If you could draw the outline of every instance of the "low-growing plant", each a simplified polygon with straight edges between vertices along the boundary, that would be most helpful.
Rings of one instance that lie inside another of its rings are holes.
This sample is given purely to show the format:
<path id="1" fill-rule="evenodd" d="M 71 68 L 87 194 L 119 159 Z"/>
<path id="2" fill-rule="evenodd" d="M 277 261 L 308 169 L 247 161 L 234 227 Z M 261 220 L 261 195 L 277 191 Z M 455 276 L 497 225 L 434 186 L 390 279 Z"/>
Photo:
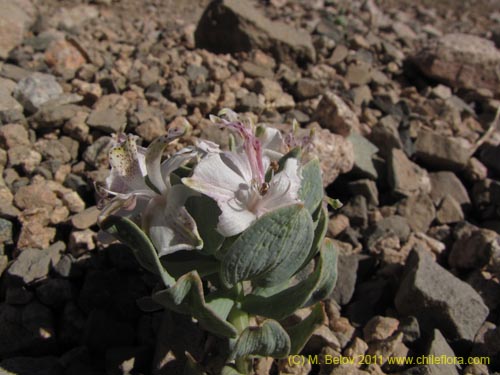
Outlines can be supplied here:
<path id="1" fill-rule="evenodd" d="M 218 115 L 210 118 L 214 124 L 232 130 L 228 150 L 223 150 L 215 143 L 201 140 L 194 146 L 186 147 L 162 161 L 164 150 L 169 143 L 182 135 L 183 131 L 174 130 L 154 141 L 146 149 L 137 145 L 135 136 L 118 136 L 109 154 L 111 171 L 103 190 L 112 197 L 101 211 L 100 226 L 131 248 L 142 267 L 160 277 L 165 288 L 153 294 L 152 299 L 164 308 L 193 317 L 205 331 L 228 341 L 223 374 L 250 373 L 253 358 L 260 356 L 282 358 L 301 351 L 316 328 L 324 322 L 325 314 L 321 301 L 331 293 L 335 285 L 337 272 L 337 252 L 331 240 L 325 238 L 328 216 L 319 160 L 312 156 L 310 136 L 298 139 L 294 130 L 285 136 L 277 129 L 254 124 L 229 110 L 224 110 Z M 282 321 L 303 307 L 311 307 L 309 315 L 295 325 L 284 325 Z"/>

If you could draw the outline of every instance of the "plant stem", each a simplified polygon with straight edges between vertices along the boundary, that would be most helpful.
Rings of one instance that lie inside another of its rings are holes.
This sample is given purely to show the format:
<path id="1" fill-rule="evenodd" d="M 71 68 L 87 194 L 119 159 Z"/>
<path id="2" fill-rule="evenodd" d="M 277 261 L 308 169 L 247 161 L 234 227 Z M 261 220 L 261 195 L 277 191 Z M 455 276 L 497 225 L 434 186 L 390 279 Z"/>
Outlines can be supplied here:
<path id="1" fill-rule="evenodd" d="M 228 317 L 228 321 L 235 327 L 240 335 L 249 325 L 249 317 L 247 313 L 241 310 L 235 305 L 232 309 Z M 243 356 L 235 359 L 235 364 L 238 371 L 243 374 L 249 374 L 251 370 L 251 360 L 247 356 Z M 237 285 L 239 297 L 243 295 L 243 289 L 240 283 Z"/>

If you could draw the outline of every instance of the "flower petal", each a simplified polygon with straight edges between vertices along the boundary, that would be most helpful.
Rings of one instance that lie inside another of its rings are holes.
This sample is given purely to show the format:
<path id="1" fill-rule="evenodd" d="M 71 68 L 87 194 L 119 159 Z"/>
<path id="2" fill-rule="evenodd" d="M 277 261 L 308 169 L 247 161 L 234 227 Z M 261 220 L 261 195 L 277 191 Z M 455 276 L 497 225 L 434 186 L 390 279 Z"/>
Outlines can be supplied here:
<path id="1" fill-rule="evenodd" d="M 298 195 L 301 185 L 301 181 L 299 161 L 294 158 L 289 158 L 286 162 L 283 170 L 275 175 L 269 183 L 269 189 L 262 199 L 259 203 L 257 210 L 259 216 L 265 213 L 287 205 L 300 202 Z"/>
<path id="2" fill-rule="evenodd" d="M 181 185 L 176 185 L 168 190 L 167 196 L 157 196 L 150 201 L 144 213 L 143 220 L 143 228 L 150 237 L 158 252 L 159 256 L 163 256 L 181 250 L 201 249 L 203 244 L 197 229 L 196 223 L 184 207 L 184 202 L 194 193 Z"/>
<path id="3" fill-rule="evenodd" d="M 201 160 L 195 168 L 192 177 L 182 179 L 183 183 L 194 190 L 204 194 L 217 201 L 224 200 L 228 200 L 235 197 L 235 192 L 239 190 L 241 184 L 247 183 L 240 174 L 226 164 L 221 158 L 220 154 L 211 154 Z"/>
<path id="4" fill-rule="evenodd" d="M 257 218 L 255 214 L 243 207 L 235 200 L 231 200 L 223 202 L 217 202 L 222 212 L 219 218 L 217 229 L 219 233 L 226 237 L 230 237 L 239 234 L 249 227 L 253 221 Z"/>
<path id="5" fill-rule="evenodd" d="M 197 156 L 198 152 L 192 149 L 186 148 L 181 150 L 173 155 L 168 159 L 164 161 L 161 165 L 161 174 L 163 177 L 164 184 L 168 187 L 170 187 L 170 174 Z"/>
<path id="6" fill-rule="evenodd" d="M 125 138 L 125 140 L 112 147 L 109 153 L 109 161 L 112 167 L 111 172 L 106 181 L 107 189 L 117 193 L 121 193 L 125 194 L 138 189 L 147 189 L 147 185 L 145 184 L 143 172 L 141 166 L 142 155 L 139 151 L 136 142 L 137 137 L 130 135 Z"/>

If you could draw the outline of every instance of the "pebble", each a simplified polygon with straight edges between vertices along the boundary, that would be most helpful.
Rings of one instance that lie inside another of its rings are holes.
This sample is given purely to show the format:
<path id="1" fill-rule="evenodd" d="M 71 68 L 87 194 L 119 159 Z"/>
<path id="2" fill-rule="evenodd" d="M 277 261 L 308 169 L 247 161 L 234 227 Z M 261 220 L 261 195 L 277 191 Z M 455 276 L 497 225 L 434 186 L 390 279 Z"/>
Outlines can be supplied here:
<path id="1" fill-rule="evenodd" d="M 63 90 L 53 75 L 41 73 L 34 73 L 20 80 L 14 90 L 13 95 L 23 106 L 25 110 L 31 113 L 35 112 L 44 104 L 53 99 L 55 99 L 62 95 Z"/>

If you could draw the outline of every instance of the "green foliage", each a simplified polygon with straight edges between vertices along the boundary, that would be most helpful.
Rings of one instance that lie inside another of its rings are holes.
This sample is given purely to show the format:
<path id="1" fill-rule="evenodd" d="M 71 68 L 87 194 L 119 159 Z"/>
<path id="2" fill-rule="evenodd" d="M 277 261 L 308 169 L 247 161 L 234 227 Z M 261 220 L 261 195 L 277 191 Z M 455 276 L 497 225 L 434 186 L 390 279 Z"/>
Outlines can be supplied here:
<path id="1" fill-rule="evenodd" d="M 305 206 L 312 215 L 315 212 L 323 200 L 324 192 L 321 173 L 320 161 L 316 158 L 304 165 L 302 172 L 302 184 L 299 195 Z"/>
<path id="2" fill-rule="evenodd" d="M 251 280 L 262 286 L 269 286 L 276 285 L 290 278 L 302 264 L 307 256 L 313 240 L 313 224 L 310 214 L 300 205 L 291 205 L 266 214 L 256 221 L 233 242 L 221 262 L 221 280 L 227 287 L 231 287 L 240 281 Z"/>

